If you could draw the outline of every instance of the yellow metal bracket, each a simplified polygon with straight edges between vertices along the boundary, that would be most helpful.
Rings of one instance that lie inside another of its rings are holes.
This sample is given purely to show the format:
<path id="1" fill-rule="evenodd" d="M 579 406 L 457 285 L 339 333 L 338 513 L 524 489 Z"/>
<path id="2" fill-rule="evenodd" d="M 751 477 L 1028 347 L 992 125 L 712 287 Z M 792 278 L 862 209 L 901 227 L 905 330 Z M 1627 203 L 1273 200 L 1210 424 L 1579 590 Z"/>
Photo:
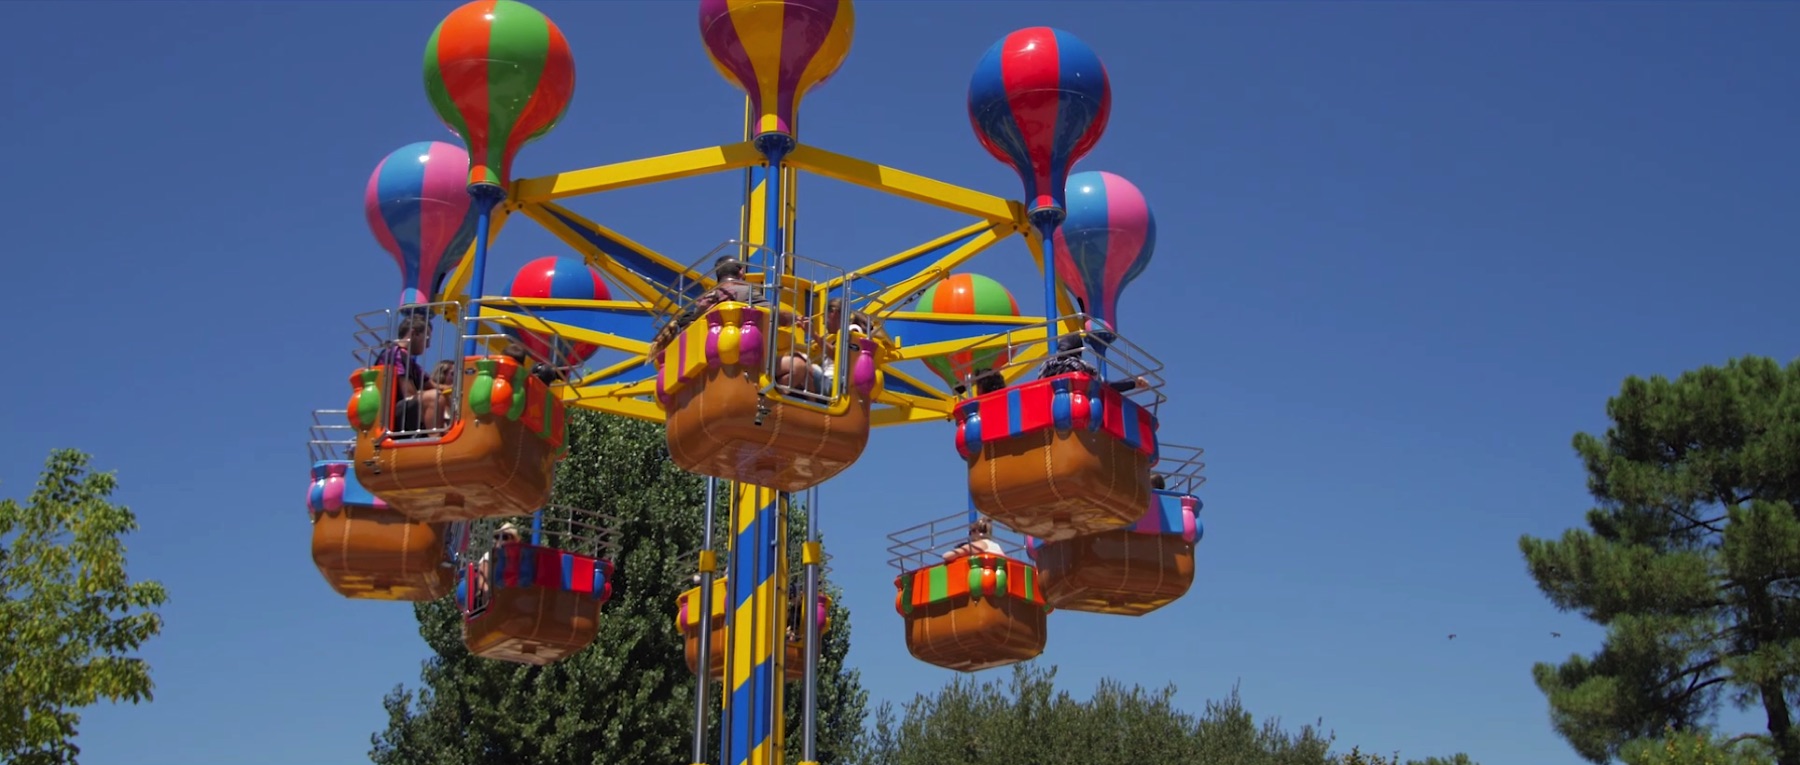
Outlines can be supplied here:
<path id="1" fill-rule="evenodd" d="M 711 550 L 702 550 L 699 552 L 696 569 L 700 574 L 708 574 L 717 572 L 718 568 L 716 551 Z"/>
<path id="2" fill-rule="evenodd" d="M 825 561 L 822 542 L 816 541 L 805 541 L 802 546 L 802 561 L 803 565 L 822 565 Z"/>

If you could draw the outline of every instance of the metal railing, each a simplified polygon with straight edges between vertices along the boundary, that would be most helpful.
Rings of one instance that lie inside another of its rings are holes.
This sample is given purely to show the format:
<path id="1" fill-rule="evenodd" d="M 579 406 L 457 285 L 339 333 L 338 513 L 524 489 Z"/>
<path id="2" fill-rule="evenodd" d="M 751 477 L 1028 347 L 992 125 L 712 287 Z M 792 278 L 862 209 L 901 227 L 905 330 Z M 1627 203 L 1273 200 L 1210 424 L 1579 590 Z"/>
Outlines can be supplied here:
<path id="1" fill-rule="evenodd" d="M 891 544 L 887 548 L 890 565 L 903 574 L 946 563 L 946 553 L 972 540 L 970 514 L 964 511 L 932 520 L 886 535 Z M 990 526 L 988 538 L 997 543 L 1004 555 L 1019 560 L 1029 560 L 1024 537 L 1001 524 L 981 516 Z"/>
<path id="2" fill-rule="evenodd" d="M 946 353 L 955 353 L 980 347 L 1004 349 L 1007 361 L 991 369 L 1016 383 L 1043 377 L 1049 361 L 1058 360 L 1061 367 L 1084 368 L 1102 377 L 1107 383 L 1141 381 L 1139 386 L 1119 391 L 1123 395 L 1155 413 L 1166 399 L 1164 392 L 1163 364 L 1146 350 L 1110 329 L 1094 327 L 1092 317 L 1080 312 L 1044 322 L 1021 326 L 1005 331 L 970 340 L 965 346 L 954 348 Z M 1021 354 L 1034 346 L 1042 346 L 1044 340 L 1024 337 L 1035 333 L 1041 335 L 1051 324 L 1060 324 L 1059 338 L 1079 338 L 1080 347 L 1070 351 L 1059 351 L 1056 356 L 1019 359 Z M 967 396 L 980 395 L 979 380 L 987 370 L 972 370 L 963 384 Z M 1072 324 L 1076 329 L 1066 330 Z"/>
<path id="3" fill-rule="evenodd" d="M 617 535 L 618 521 L 615 517 L 595 511 L 560 505 L 550 505 L 529 516 L 491 517 L 455 523 L 450 539 L 456 564 L 466 577 L 472 566 L 476 581 L 465 581 L 464 586 L 471 588 L 469 599 L 459 603 L 468 618 L 485 612 L 492 594 L 487 582 L 492 551 L 498 546 L 501 530 L 510 524 L 516 532 L 520 542 L 598 559 L 616 559 L 619 549 Z"/>
<path id="4" fill-rule="evenodd" d="M 886 337 L 882 320 L 859 310 L 887 287 L 879 282 L 821 261 L 732 240 L 719 245 L 691 265 L 673 286 L 658 285 L 674 309 L 657 317 L 657 340 L 652 346 L 659 349 L 718 302 L 713 290 L 722 284 L 736 284 L 752 303 L 770 308 L 775 326 L 763 333 L 764 395 L 774 394 L 786 400 L 821 407 L 828 406 L 848 393 L 855 341 L 850 327 L 857 326 L 866 337 Z M 728 262 L 735 262 L 741 275 L 722 282 L 718 277 Z M 833 316 L 832 306 L 849 306 Z M 687 274 L 706 274 L 698 279 Z"/>
<path id="5" fill-rule="evenodd" d="M 348 422 L 346 409 L 319 409 L 312 412 L 312 424 L 309 429 L 308 451 L 311 462 L 315 463 L 324 461 L 352 459 L 356 440 L 355 430 Z"/>
<path id="6" fill-rule="evenodd" d="M 1158 442 L 1158 462 L 1152 471 L 1153 475 L 1162 477 L 1165 482 L 1164 490 L 1193 496 L 1208 478 L 1200 474 L 1207 465 L 1199 460 L 1204 454 L 1204 448 Z"/>

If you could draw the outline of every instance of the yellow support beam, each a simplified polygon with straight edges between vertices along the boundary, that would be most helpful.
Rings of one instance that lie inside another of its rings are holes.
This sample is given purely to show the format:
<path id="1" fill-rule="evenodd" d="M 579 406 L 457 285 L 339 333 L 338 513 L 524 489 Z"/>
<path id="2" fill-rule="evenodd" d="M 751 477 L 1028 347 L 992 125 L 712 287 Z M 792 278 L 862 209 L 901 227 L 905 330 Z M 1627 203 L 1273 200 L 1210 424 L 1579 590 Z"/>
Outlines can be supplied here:
<path id="1" fill-rule="evenodd" d="M 762 155 L 748 141 L 740 143 L 709 147 L 654 157 L 621 162 L 547 176 L 515 181 L 510 198 L 526 203 L 541 203 L 569 197 L 584 195 L 745 168 L 764 161 Z"/>
<path id="2" fill-rule="evenodd" d="M 1028 219 L 1021 203 L 807 145 L 799 145 L 788 157 L 786 162 L 808 172 L 945 209 L 978 217 L 1016 229 L 1026 228 Z"/>
<path id="3" fill-rule="evenodd" d="M 836 290 L 846 279 L 874 274 L 905 263 L 937 250 L 953 242 L 976 234 L 985 229 L 991 228 L 994 224 L 988 221 L 982 220 L 893 255 L 838 278 L 821 283 L 821 290 Z"/>
<path id="4" fill-rule="evenodd" d="M 930 283 L 947 277 L 954 269 L 1016 231 L 1008 227 L 992 224 L 987 229 L 914 275 L 892 286 L 867 304 L 864 311 L 872 315 L 880 316 L 887 307 L 925 288 Z"/>
<path id="5" fill-rule="evenodd" d="M 1043 326 L 1018 329 L 1006 334 L 995 334 L 973 339 L 962 338 L 898 348 L 888 357 L 892 362 L 931 358 L 960 352 L 984 350 L 1026 345 L 1035 342 L 1041 343 L 1048 335 Z M 1046 320 L 1033 317 L 1033 323 L 1043 325 Z"/>
<path id="6" fill-rule="evenodd" d="M 611 230 L 552 203 L 526 205 L 521 211 L 564 243 L 579 252 L 588 264 L 602 271 L 652 306 L 652 310 L 667 311 L 670 303 L 667 297 L 667 288 L 659 286 L 616 261 L 557 216 L 563 216 L 590 231 L 613 239 L 641 256 L 664 265 L 678 272 L 686 271 L 685 265 L 679 264 Z"/>

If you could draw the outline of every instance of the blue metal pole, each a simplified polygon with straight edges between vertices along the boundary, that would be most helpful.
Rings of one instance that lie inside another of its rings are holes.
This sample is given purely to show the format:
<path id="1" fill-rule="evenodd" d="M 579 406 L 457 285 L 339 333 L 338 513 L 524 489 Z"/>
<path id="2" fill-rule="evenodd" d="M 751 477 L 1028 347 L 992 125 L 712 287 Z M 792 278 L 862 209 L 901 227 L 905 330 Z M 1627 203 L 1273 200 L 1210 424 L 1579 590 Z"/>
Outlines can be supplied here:
<path id="1" fill-rule="evenodd" d="M 469 192 L 473 199 L 473 203 L 480 212 L 477 222 L 475 245 L 468 292 L 470 304 L 467 310 L 470 316 L 465 333 L 469 336 L 464 345 L 464 356 L 476 356 L 480 345 L 474 337 L 478 332 L 479 321 L 473 318 L 480 313 L 474 302 L 483 296 L 485 289 L 485 274 L 492 210 L 504 197 L 505 192 L 502 188 L 486 185 L 470 186 Z"/>
<path id="2" fill-rule="evenodd" d="M 1033 215 L 1033 221 L 1041 234 L 1043 270 L 1045 315 L 1048 320 L 1046 337 L 1047 347 L 1046 360 L 1054 357 L 1057 351 L 1058 331 L 1058 324 L 1055 320 L 1058 316 L 1057 300 L 1057 280 L 1054 263 L 1054 254 L 1053 235 L 1061 216 Z"/>

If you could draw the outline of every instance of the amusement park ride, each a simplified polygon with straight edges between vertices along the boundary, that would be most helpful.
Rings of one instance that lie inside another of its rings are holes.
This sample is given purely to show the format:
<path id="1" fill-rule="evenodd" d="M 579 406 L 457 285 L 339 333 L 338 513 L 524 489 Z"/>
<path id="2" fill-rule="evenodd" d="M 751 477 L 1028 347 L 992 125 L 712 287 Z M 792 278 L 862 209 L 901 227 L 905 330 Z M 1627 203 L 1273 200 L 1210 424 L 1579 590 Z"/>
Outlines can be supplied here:
<path id="1" fill-rule="evenodd" d="M 467 147 L 428 141 L 397 149 L 376 167 L 364 195 L 369 226 L 403 273 L 400 307 L 363 315 L 347 408 L 315 412 L 311 509 L 315 565 L 345 597 L 408 601 L 457 597 L 470 652 L 491 659 L 544 665 L 589 647 L 613 586 L 612 518 L 553 503 L 551 487 L 571 406 L 665 423 L 670 456 L 682 469 L 708 476 L 705 545 L 695 556 L 699 585 L 673 603 L 692 671 L 723 679 L 721 765 L 782 761 L 784 679 L 805 682 L 805 762 L 814 757 L 818 642 L 827 625 L 817 513 L 809 511 L 803 586 L 790 581 L 785 531 L 788 496 L 816 489 L 859 459 L 873 427 L 931 423 L 947 429 L 968 467 L 969 509 L 891 535 L 898 610 L 912 655 L 936 665 L 969 672 L 1030 659 L 1043 651 L 1052 608 L 1139 616 L 1181 597 L 1192 584 L 1201 450 L 1158 443 L 1159 363 L 1116 333 L 1118 296 L 1151 260 L 1156 225 L 1141 192 L 1116 174 L 1069 171 L 1102 137 L 1111 106 L 1107 74 L 1096 54 L 1068 32 L 1037 26 L 1005 35 L 979 60 L 968 91 L 969 118 L 982 147 L 1020 174 L 1025 202 L 1014 202 L 799 143 L 799 101 L 836 71 L 850 50 L 854 16 L 851 0 L 701 0 L 699 33 L 717 70 L 749 95 L 744 141 L 529 179 L 511 179 L 514 154 L 559 122 L 574 92 L 574 60 L 561 30 L 537 10 L 513 0 L 475 0 L 451 12 L 428 39 L 423 76 L 431 105 Z M 969 226 L 850 270 L 794 254 L 796 184 L 803 171 L 972 216 Z M 563 208 L 561 199 L 729 170 L 746 175 L 738 238 L 685 265 Z M 487 251 L 511 216 L 530 218 L 581 256 L 530 262 L 499 297 L 486 292 Z M 1020 235 L 1043 275 L 1045 317 L 1026 316 L 1000 283 L 961 268 L 1011 235 Z M 708 682 L 697 683 L 693 763 L 704 763 Z M 714 506 L 722 485 L 730 507 L 721 559 L 715 551 Z M 991 523 L 1027 537 L 1002 542 Z M 814 607 L 790 609 L 790 588 Z"/>

